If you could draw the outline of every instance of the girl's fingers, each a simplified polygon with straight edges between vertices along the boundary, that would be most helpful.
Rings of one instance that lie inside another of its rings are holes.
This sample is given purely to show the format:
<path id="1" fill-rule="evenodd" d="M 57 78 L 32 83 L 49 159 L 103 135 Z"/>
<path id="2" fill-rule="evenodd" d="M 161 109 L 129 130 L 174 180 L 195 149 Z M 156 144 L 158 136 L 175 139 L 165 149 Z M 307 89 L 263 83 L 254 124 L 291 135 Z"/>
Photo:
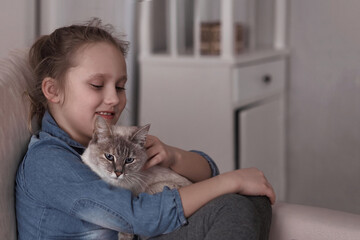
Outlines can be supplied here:
<path id="1" fill-rule="evenodd" d="M 163 151 L 163 147 L 162 144 L 159 139 L 154 136 L 149 135 L 147 138 L 145 145 L 146 151 L 147 154 L 150 159 L 159 153 Z"/>
<path id="2" fill-rule="evenodd" d="M 274 204 L 276 200 L 276 196 L 274 190 L 272 186 L 268 181 L 267 184 L 266 196 L 269 198 L 272 205 Z"/>
<path id="3" fill-rule="evenodd" d="M 265 183 L 265 187 L 264 192 L 265 194 L 269 199 L 272 205 L 273 204 L 275 203 L 275 199 L 276 199 L 275 193 L 272 186 L 268 180 L 267 179 L 265 175 L 261 170 L 260 172 L 260 176 L 264 179 Z"/>
<path id="4" fill-rule="evenodd" d="M 146 150 L 146 153 L 148 157 L 148 159 L 152 159 L 153 158 L 157 155 L 158 155 L 159 151 L 157 151 L 157 150 L 153 148 L 150 148 Z"/>
<path id="5" fill-rule="evenodd" d="M 155 160 L 154 162 L 151 158 L 150 160 L 148 160 L 144 166 L 144 169 L 152 168 L 151 167 L 156 165 L 157 164 Z"/>
<path id="6" fill-rule="evenodd" d="M 157 145 L 155 144 L 160 141 L 158 138 L 152 135 L 147 135 L 145 144 L 145 148 L 149 148 L 153 146 L 153 145 Z"/>
<path id="7" fill-rule="evenodd" d="M 237 181 L 240 185 L 237 186 L 241 189 L 238 190 L 240 194 L 248 195 L 267 196 L 272 204 L 276 203 L 275 202 L 276 197 L 273 188 L 266 178 L 263 172 L 255 168 L 249 168 L 247 169 L 243 169 L 237 170 L 234 172 L 236 175 L 241 177 L 240 181 Z"/>
<path id="8" fill-rule="evenodd" d="M 145 167 L 150 167 L 158 164 L 164 167 L 168 167 L 174 162 L 173 155 L 171 148 L 162 142 L 157 137 L 150 135 L 148 135 L 147 140 L 145 144 L 146 152 L 149 160 Z"/>
<path id="9" fill-rule="evenodd" d="M 158 155 L 160 154 L 156 155 L 148 159 L 148 160 L 144 167 L 146 169 L 156 165 L 159 165 L 162 161 L 162 160 L 161 156 Z"/>

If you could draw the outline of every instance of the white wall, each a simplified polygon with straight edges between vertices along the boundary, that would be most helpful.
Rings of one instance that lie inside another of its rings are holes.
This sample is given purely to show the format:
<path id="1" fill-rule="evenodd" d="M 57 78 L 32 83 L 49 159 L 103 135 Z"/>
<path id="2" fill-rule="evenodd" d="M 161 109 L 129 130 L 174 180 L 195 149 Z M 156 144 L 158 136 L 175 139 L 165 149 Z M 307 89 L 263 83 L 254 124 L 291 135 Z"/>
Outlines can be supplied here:
<path id="1" fill-rule="evenodd" d="M 339 1 L 335 0 L 292 0 L 290 7 L 290 47 L 291 51 L 288 116 L 288 195 L 290 202 L 309 204 L 343 210 L 351 212 L 360 213 L 360 66 L 360 33 L 358 25 L 360 21 L 360 1 L 356 0 Z"/>
<path id="2" fill-rule="evenodd" d="M 0 6 L 0 35 L 1 33 L 0 42 L 0 58 L 6 57 L 11 50 L 16 49 L 22 49 L 30 46 L 33 41 L 35 37 L 35 0 L 2 0 Z"/>
<path id="3" fill-rule="evenodd" d="M 59 27 L 77 23 L 84 23 L 94 16 L 102 19 L 103 23 L 109 23 L 113 24 L 117 31 L 124 33 L 126 28 L 125 23 L 125 14 L 126 0 L 79 0 L 75 1 L 71 0 L 41 0 L 41 34 L 48 34 Z"/>

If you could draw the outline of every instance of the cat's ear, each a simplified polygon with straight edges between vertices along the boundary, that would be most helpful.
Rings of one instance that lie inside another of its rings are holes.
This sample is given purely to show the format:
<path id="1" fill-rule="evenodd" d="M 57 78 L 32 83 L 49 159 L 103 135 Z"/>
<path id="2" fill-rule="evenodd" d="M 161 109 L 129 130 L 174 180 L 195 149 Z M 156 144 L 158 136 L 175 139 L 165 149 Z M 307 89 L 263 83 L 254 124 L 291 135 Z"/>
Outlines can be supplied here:
<path id="1" fill-rule="evenodd" d="M 95 122 L 93 136 L 93 141 L 97 142 L 102 140 L 103 139 L 107 139 L 112 134 L 110 126 L 108 124 L 105 119 L 100 116 L 97 116 Z"/>
<path id="2" fill-rule="evenodd" d="M 150 125 L 151 124 L 148 124 L 144 126 L 139 128 L 133 135 L 131 138 L 131 141 L 141 146 L 142 147 L 144 147 L 146 140 L 147 135 L 149 131 Z"/>

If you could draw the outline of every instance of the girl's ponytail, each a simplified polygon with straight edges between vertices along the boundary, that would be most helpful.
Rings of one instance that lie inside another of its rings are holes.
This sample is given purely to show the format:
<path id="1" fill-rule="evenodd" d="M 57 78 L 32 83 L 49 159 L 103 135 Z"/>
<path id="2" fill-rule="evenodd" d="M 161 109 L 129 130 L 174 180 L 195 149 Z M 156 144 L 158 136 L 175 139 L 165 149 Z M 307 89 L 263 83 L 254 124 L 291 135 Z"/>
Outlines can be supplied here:
<path id="1" fill-rule="evenodd" d="M 43 64 L 40 63 L 44 62 L 44 57 L 42 52 L 45 48 L 44 46 L 49 39 L 49 35 L 44 35 L 39 38 L 32 46 L 29 52 L 29 56 L 28 57 L 30 66 L 33 71 L 33 83 L 28 89 L 25 93 L 25 95 L 28 99 L 30 103 L 30 110 L 28 118 L 28 127 L 31 132 L 33 132 L 32 125 L 32 120 L 35 118 L 37 122 L 38 126 L 41 126 L 41 120 L 47 108 L 47 100 L 44 95 L 42 91 L 42 78 L 44 70 L 41 69 Z"/>

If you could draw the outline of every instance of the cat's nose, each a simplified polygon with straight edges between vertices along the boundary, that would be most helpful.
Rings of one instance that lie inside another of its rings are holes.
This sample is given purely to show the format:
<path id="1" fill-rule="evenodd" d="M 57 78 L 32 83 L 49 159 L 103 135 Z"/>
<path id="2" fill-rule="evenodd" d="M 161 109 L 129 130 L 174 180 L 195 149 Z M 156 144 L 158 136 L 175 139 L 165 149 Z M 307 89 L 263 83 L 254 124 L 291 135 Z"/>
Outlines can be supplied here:
<path id="1" fill-rule="evenodd" d="M 118 178 L 122 173 L 123 172 L 119 170 L 115 170 L 115 173 Z"/>

